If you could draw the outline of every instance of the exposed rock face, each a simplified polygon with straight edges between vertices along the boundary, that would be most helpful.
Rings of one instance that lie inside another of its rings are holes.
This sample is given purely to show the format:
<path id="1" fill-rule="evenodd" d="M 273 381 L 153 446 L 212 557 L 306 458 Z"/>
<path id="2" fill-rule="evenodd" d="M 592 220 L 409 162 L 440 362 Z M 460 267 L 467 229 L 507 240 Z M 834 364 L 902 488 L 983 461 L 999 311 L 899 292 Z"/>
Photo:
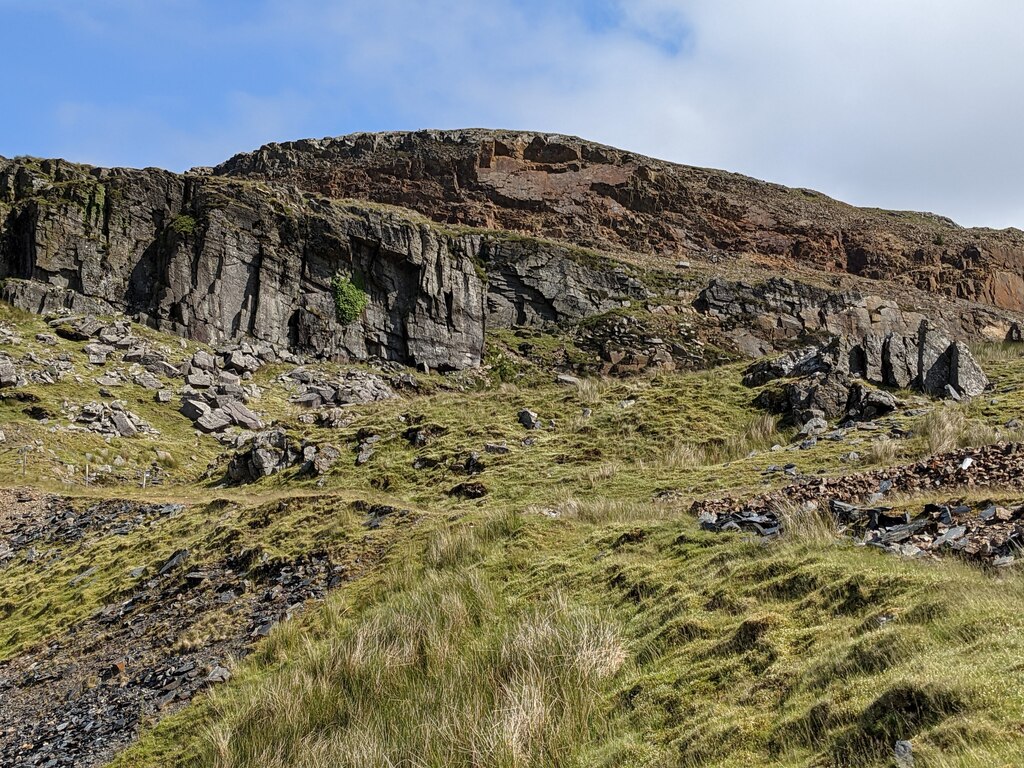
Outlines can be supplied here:
<path id="1" fill-rule="evenodd" d="M 84 313 L 128 312 L 161 329 L 213 344 L 244 337 L 329 358 L 360 360 L 375 357 L 442 369 L 474 366 L 481 360 L 486 316 L 499 325 L 571 320 L 621 305 L 624 300 L 644 294 L 640 283 L 565 245 L 440 229 L 406 212 L 341 202 L 245 181 L 175 174 L 154 170 L 97 169 L 56 161 L 0 161 L 0 278 L 6 278 L 1 298 L 34 312 L 65 308 Z M 338 322 L 330 280 L 339 272 L 358 276 L 369 298 L 365 312 L 349 324 Z"/>
<path id="2" fill-rule="evenodd" d="M 1013 335 L 1015 319 L 995 309 L 1024 310 L 1024 233 L 965 230 L 938 216 L 857 209 L 804 190 L 793 190 L 728 173 L 669 164 L 576 139 L 530 133 L 474 130 L 360 135 L 273 145 L 231 159 L 215 169 L 178 174 L 157 170 L 100 169 L 56 160 L 0 160 L 0 297 L 35 312 L 63 308 L 83 315 L 123 311 L 160 328 L 216 344 L 243 338 L 316 357 L 361 360 L 379 358 L 444 370 L 475 366 L 481 361 L 485 328 L 572 322 L 649 297 L 635 270 L 587 248 L 708 261 L 768 260 L 774 264 L 850 274 L 984 303 L 993 310 L 913 307 L 954 338 Z M 734 324 L 729 330 L 741 352 L 764 354 L 800 334 L 863 334 L 875 325 L 917 327 L 919 319 L 880 297 L 834 294 L 779 280 L 764 288 L 716 280 L 702 296 L 706 312 Z M 330 282 L 338 272 L 351 277 L 368 295 L 364 312 L 340 322 Z"/>
<path id="3" fill-rule="evenodd" d="M 816 418 L 865 420 L 892 410 L 897 404 L 888 393 L 872 391 L 854 380 L 858 379 L 877 385 L 904 389 L 910 388 L 936 396 L 972 397 L 983 393 L 989 382 L 967 348 L 961 342 L 953 342 L 922 321 L 915 335 L 905 336 L 896 334 L 835 337 L 827 345 L 796 350 L 777 359 L 759 361 L 747 369 L 743 382 L 749 386 L 758 386 L 779 378 L 795 378 L 778 390 L 767 390 L 758 397 L 757 404 L 769 410 L 785 414 L 787 422 L 802 425 Z"/>
<path id="4" fill-rule="evenodd" d="M 786 260 L 793 264 L 894 282 L 1013 310 L 1024 310 L 1024 231 L 964 229 L 944 218 L 930 214 L 855 208 L 809 190 L 791 189 L 735 174 L 667 163 L 567 136 L 507 131 L 461 130 L 355 135 L 270 145 L 232 158 L 214 170 L 217 175 L 282 182 L 330 196 L 369 199 L 413 208 L 438 221 L 530 232 L 594 247 L 691 256 L 756 254 Z"/>
<path id="5" fill-rule="evenodd" d="M 1011 338 L 1016 324 L 1011 315 L 998 310 L 948 299 L 927 301 L 927 305 L 910 309 L 891 299 L 876 295 L 866 295 L 853 291 L 833 291 L 784 278 L 774 278 L 758 283 L 713 278 L 694 303 L 699 311 L 719 321 L 730 336 L 749 354 L 768 353 L 808 337 L 835 336 L 852 337 L 883 336 L 891 334 L 913 337 L 924 320 L 950 337 L 997 340 Z"/>

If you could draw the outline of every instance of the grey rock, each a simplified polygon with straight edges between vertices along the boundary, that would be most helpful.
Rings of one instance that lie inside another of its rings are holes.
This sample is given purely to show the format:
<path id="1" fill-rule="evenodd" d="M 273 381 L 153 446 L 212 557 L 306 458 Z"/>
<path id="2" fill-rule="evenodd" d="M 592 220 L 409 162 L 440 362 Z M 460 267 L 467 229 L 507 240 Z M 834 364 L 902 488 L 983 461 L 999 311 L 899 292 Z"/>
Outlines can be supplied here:
<path id="1" fill-rule="evenodd" d="M 137 435 L 139 431 L 125 412 L 117 411 L 112 411 L 109 418 L 118 434 L 123 437 L 131 437 Z"/>
<path id="2" fill-rule="evenodd" d="M 168 403 L 172 401 L 173 397 L 173 392 L 168 389 L 161 389 L 155 393 L 155 400 L 159 403 Z"/>
<path id="3" fill-rule="evenodd" d="M 202 431 L 208 433 L 220 432 L 232 425 L 233 421 L 232 417 L 222 409 L 216 409 L 204 414 L 195 420 L 196 427 Z"/>
<path id="4" fill-rule="evenodd" d="M 323 398 L 318 392 L 312 391 L 307 391 L 291 399 L 292 403 L 301 407 L 310 408 L 319 408 L 323 403 Z"/>
<path id="5" fill-rule="evenodd" d="M 192 367 L 205 371 L 211 371 L 215 370 L 216 366 L 215 358 L 209 353 L 203 350 L 199 350 L 193 354 L 190 362 Z"/>
<path id="6" fill-rule="evenodd" d="M 820 416 L 813 416 L 805 422 L 800 429 L 799 434 L 806 437 L 813 437 L 824 433 L 828 428 L 828 423 Z"/>
<path id="7" fill-rule="evenodd" d="M 898 408 L 900 403 L 894 396 L 887 392 L 866 386 L 860 382 L 853 382 L 850 387 L 847 401 L 845 418 L 852 421 L 871 421 L 879 417 L 890 413 Z"/>
<path id="8" fill-rule="evenodd" d="M 137 384 L 147 389 L 154 390 L 158 390 L 162 388 L 162 382 L 154 375 L 148 371 L 134 378 Z"/>
<path id="9" fill-rule="evenodd" d="M 541 421 L 536 413 L 528 409 L 521 409 L 518 414 L 518 421 L 523 427 L 529 430 L 535 430 L 541 428 L 542 424 Z"/>
<path id="10" fill-rule="evenodd" d="M 341 451 L 335 446 L 326 444 L 318 447 L 316 455 L 311 462 L 311 470 L 314 475 L 320 476 L 328 474 L 335 464 L 341 458 Z"/>
<path id="11" fill-rule="evenodd" d="M 257 415 L 240 402 L 232 401 L 222 405 L 222 412 L 236 425 L 245 429 L 254 430 L 262 430 L 264 425 Z"/>
<path id="12" fill-rule="evenodd" d="M 259 359 L 250 354 L 247 354 L 239 349 L 224 354 L 223 359 L 224 368 L 239 374 L 250 373 L 256 372 L 262 365 Z"/>
<path id="13" fill-rule="evenodd" d="M 162 360 L 155 360 L 146 364 L 146 370 L 156 375 L 171 378 L 175 378 L 181 375 L 181 371 L 169 362 Z"/>
<path id="14" fill-rule="evenodd" d="M 107 357 L 115 351 L 114 347 L 105 344 L 97 343 L 91 343 L 83 346 L 83 351 L 88 357 L 90 363 L 96 365 L 105 365 Z"/>
<path id="15" fill-rule="evenodd" d="M 199 389 L 204 389 L 213 386 L 214 380 L 210 374 L 204 371 L 193 371 L 185 377 L 186 383 L 190 386 Z"/>
<path id="16" fill-rule="evenodd" d="M 228 479 L 237 483 L 245 483 L 252 482 L 271 475 L 293 466 L 301 459 L 301 454 L 291 442 L 283 428 L 257 432 L 248 446 L 234 456 L 228 466 Z"/>
<path id="17" fill-rule="evenodd" d="M 896 768 L 913 768 L 914 764 L 913 749 L 911 742 L 904 740 L 900 740 L 895 743 L 894 750 L 894 759 Z"/>
<path id="18" fill-rule="evenodd" d="M 15 387 L 18 383 L 18 372 L 13 363 L 9 362 L 0 361 L 0 388 Z"/>
<path id="19" fill-rule="evenodd" d="M 183 399 L 180 409 L 181 413 L 191 420 L 194 421 L 209 413 L 211 409 L 203 400 L 196 398 L 190 398 L 188 397 Z"/>
<path id="20" fill-rule="evenodd" d="M 379 435 L 372 435 L 361 440 L 357 447 L 357 452 L 356 465 L 360 466 L 368 462 L 374 453 L 376 443 L 381 439 Z"/>

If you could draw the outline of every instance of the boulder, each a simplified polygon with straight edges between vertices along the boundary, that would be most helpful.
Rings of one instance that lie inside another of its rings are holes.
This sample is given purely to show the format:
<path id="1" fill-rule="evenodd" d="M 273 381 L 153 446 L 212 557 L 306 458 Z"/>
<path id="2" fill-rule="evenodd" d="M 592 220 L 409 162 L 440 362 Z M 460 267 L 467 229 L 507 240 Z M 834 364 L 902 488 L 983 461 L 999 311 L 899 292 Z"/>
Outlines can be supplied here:
<path id="1" fill-rule="evenodd" d="M 899 406 L 899 402 L 893 395 L 888 392 L 869 387 L 860 382 L 853 382 L 850 387 L 846 407 L 845 419 L 851 421 L 870 421 L 893 412 Z"/>
<path id="2" fill-rule="evenodd" d="M 222 407 L 223 413 L 228 416 L 233 424 L 248 430 L 260 430 L 265 427 L 257 415 L 240 402 L 234 401 L 226 402 Z"/>
<path id="3" fill-rule="evenodd" d="M 215 359 L 210 353 L 200 350 L 194 353 L 190 361 L 192 368 L 207 371 L 213 371 L 216 367 Z"/>
<path id="4" fill-rule="evenodd" d="M 787 415 L 791 423 L 802 424 L 816 412 L 828 418 L 835 418 L 845 413 L 850 420 L 866 420 L 894 410 L 898 404 L 894 397 L 884 392 L 854 384 L 857 380 L 877 385 L 914 389 L 935 396 L 971 397 L 982 393 L 988 386 L 988 379 L 965 345 L 948 339 L 923 320 L 914 334 L 833 338 L 827 344 L 797 350 L 773 360 L 759 361 L 747 368 L 743 381 L 747 386 L 759 386 L 778 378 L 796 378 L 778 390 L 764 392 L 756 399 L 762 406 Z"/>
<path id="5" fill-rule="evenodd" d="M 208 433 L 220 432 L 232 425 L 233 421 L 231 416 L 221 409 L 214 409 L 200 416 L 195 422 L 196 427 L 202 431 Z"/>
<path id="6" fill-rule="evenodd" d="M 231 459 L 228 469 L 228 479 L 233 482 L 240 483 L 252 482 L 271 475 L 295 465 L 301 458 L 301 452 L 292 443 L 282 428 L 257 432 L 246 448 Z"/>
<path id="7" fill-rule="evenodd" d="M 189 372 L 185 379 L 187 384 L 192 387 L 199 389 L 205 389 L 214 385 L 214 378 L 207 372 L 200 370 Z"/>
<path id="8" fill-rule="evenodd" d="M 158 390 L 162 388 L 162 382 L 154 375 L 148 371 L 141 374 L 135 378 L 135 382 L 139 385 L 150 390 Z"/>
<path id="9" fill-rule="evenodd" d="M 541 428 L 542 424 L 537 414 L 531 410 L 523 408 L 518 412 L 518 422 L 525 428 L 529 430 L 535 430 Z"/>
<path id="10" fill-rule="evenodd" d="M 186 397 L 182 401 L 180 412 L 194 422 L 211 411 L 210 406 L 204 401 L 198 398 Z"/>
<path id="11" fill-rule="evenodd" d="M 0 361 L 0 388 L 12 387 L 17 385 L 19 380 L 17 368 L 12 362 L 4 361 Z"/>
<path id="12" fill-rule="evenodd" d="M 107 357 L 115 351 L 114 347 L 106 344 L 98 343 L 91 343 L 83 346 L 83 351 L 88 357 L 90 363 L 96 365 L 105 365 Z"/>
<path id="13" fill-rule="evenodd" d="M 112 411 L 109 417 L 112 424 L 118 435 L 125 437 L 131 437 L 138 434 L 138 430 L 126 413 L 122 411 Z"/>
<path id="14" fill-rule="evenodd" d="M 335 464 L 341 458 L 341 451 L 335 446 L 328 443 L 317 448 L 316 454 L 313 458 L 310 465 L 312 474 L 319 476 L 328 474 Z"/>

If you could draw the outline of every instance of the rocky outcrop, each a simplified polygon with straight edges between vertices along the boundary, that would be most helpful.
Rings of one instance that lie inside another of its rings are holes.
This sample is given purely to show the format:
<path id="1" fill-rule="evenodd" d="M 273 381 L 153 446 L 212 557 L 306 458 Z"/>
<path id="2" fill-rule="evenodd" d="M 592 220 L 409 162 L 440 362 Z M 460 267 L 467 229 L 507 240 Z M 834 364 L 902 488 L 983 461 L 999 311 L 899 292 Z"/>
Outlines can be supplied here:
<path id="1" fill-rule="evenodd" d="M 129 312 L 153 326 L 211 344 L 244 337 L 325 358 L 361 360 L 379 358 L 444 370 L 478 365 L 482 356 L 485 325 L 489 319 L 498 325 L 562 322 L 601 312 L 643 295 L 642 286 L 600 257 L 563 245 L 435 226 L 408 211 L 349 203 L 248 181 L 146 170 L 98 169 L 56 161 L 21 160 L 0 163 L 0 278 L 4 279 L 2 298 L 29 311 L 67 310 L 83 313 Z M 340 320 L 331 283 L 338 272 L 353 277 L 368 298 L 359 317 Z"/>
<path id="2" fill-rule="evenodd" d="M 753 355 L 767 354 L 807 339 L 835 336 L 860 338 L 893 334 L 906 336 L 915 335 L 923 320 L 952 338 L 979 340 L 1011 340 L 1017 324 L 1013 314 L 952 299 L 914 295 L 912 308 L 891 298 L 848 290 L 831 290 L 818 286 L 779 277 L 759 282 L 734 281 L 713 277 L 695 300 L 695 309 L 718 321 L 741 350 Z"/>
<path id="3" fill-rule="evenodd" d="M 897 334 L 834 337 L 828 344 L 796 350 L 777 359 L 757 361 L 746 370 L 743 381 L 748 386 L 759 386 L 776 379 L 793 379 L 779 388 L 766 390 L 755 400 L 760 407 L 783 415 L 789 424 L 803 425 L 817 418 L 831 419 L 864 420 L 892 410 L 897 403 L 885 393 L 874 392 L 857 381 L 900 389 L 914 389 L 934 396 L 960 398 L 980 395 L 989 385 L 988 379 L 964 344 L 950 340 L 933 329 L 927 321 L 922 321 L 916 334 L 905 336 Z"/>
<path id="4" fill-rule="evenodd" d="M 701 296 L 707 314 L 721 319 L 739 352 L 768 354 L 801 334 L 862 334 L 879 322 L 916 328 L 921 313 L 953 338 L 1011 336 L 1020 318 L 997 309 L 1024 310 L 1024 233 L 965 230 L 938 216 L 856 209 L 806 190 L 793 190 L 732 174 L 671 164 L 568 137 L 516 132 L 474 130 L 360 135 L 270 145 L 217 166 L 180 175 L 159 170 L 101 169 L 55 160 L 0 160 L 0 298 L 33 311 L 67 310 L 82 315 L 128 313 L 155 327 L 218 345 L 243 338 L 317 357 L 344 360 L 386 359 L 443 370 L 476 366 L 482 358 L 485 328 L 571 323 L 650 297 L 635 268 L 604 255 L 615 251 L 709 265 L 730 274 L 747 262 L 847 274 L 943 295 L 937 306 L 895 307 L 890 298 L 826 291 L 780 280 L 761 287 L 715 280 Z M 332 282 L 339 273 L 366 295 L 353 316 L 337 310 Z M 943 304 L 949 296 L 976 302 L 964 313 L 965 304 Z"/>
<path id="5" fill-rule="evenodd" d="M 232 158 L 213 170 L 216 175 L 285 183 L 330 196 L 369 199 L 413 208 L 440 222 L 527 232 L 598 248 L 660 254 L 688 259 L 768 257 L 781 266 L 791 265 L 882 280 L 1017 311 L 1024 311 L 1024 231 L 964 229 L 947 219 L 931 214 L 856 208 L 809 190 L 792 189 L 731 173 L 664 162 L 569 136 L 513 131 L 457 130 L 365 134 L 273 144 Z"/>

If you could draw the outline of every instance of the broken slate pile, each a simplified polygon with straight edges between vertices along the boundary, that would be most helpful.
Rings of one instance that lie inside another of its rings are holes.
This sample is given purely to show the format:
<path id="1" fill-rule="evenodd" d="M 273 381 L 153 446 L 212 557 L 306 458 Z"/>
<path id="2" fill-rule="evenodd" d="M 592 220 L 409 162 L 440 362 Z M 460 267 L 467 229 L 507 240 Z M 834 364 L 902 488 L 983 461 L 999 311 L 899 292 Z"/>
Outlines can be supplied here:
<path id="1" fill-rule="evenodd" d="M 377 537 L 354 539 L 341 563 L 318 551 L 292 559 L 273 559 L 261 551 L 238 549 L 213 562 L 182 549 L 152 562 L 141 561 L 129 572 L 134 581 L 117 598 L 61 635 L 0 663 L 0 766 L 46 766 L 50 768 L 91 768 L 104 765 L 135 738 L 144 722 L 149 725 L 187 704 L 197 693 L 231 678 L 231 659 L 242 658 L 280 622 L 300 612 L 307 601 L 323 599 L 331 589 L 373 567 L 387 552 L 387 540 Z M 128 501 L 107 502 L 91 512 L 77 514 L 72 538 L 117 535 L 119 529 L 180 512 Z M 44 532 L 49 524 L 66 520 L 72 512 L 68 501 L 59 497 L 0 490 L 0 505 L 27 530 Z M 368 512 L 367 528 L 413 524 L 416 517 L 403 511 L 356 502 L 354 509 Z M 87 589 L 93 576 L 88 570 L 76 576 L 76 588 Z M 209 626 L 216 619 L 218 632 L 194 635 L 194 627 Z M 19 557 L 27 557 L 29 549 L 19 548 Z"/>
<path id="2" fill-rule="evenodd" d="M 1024 506 L 1006 507 L 989 502 L 976 506 L 960 503 L 926 504 L 919 513 L 913 516 L 908 512 L 894 512 L 892 508 L 883 506 L 864 507 L 833 500 L 830 504 L 831 511 L 845 530 L 856 536 L 865 544 L 881 548 L 908 557 L 954 555 L 1000 567 L 1012 565 L 1024 544 Z"/>
<path id="3" fill-rule="evenodd" d="M 726 497 L 695 501 L 692 507 L 694 514 L 706 511 L 720 514 L 746 509 L 761 512 L 783 505 L 795 506 L 833 498 L 851 502 L 872 498 L 886 482 L 891 483 L 890 490 L 907 493 L 921 493 L 945 488 L 988 487 L 1024 488 L 1024 443 L 997 443 L 992 445 L 966 448 L 934 456 L 912 464 L 834 477 L 819 477 L 804 479 L 778 489 L 749 498 Z M 657 497 L 667 499 L 678 497 L 675 491 L 661 491 Z"/>
<path id="4" fill-rule="evenodd" d="M 113 401 L 109 403 L 89 402 L 80 406 L 68 405 L 64 412 L 73 423 L 69 429 L 82 429 L 95 432 L 105 437 L 134 437 L 140 434 L 160 435 L 159 431 L 153 428 L 136 414 L 126 409 L 123 401 Z"/>
<path id="5" fill-rule="evenodd" d="M 879 504 L 890 492 L 919 493 L 945 488 L 979 487 L 1024 488 L 1024 445 L 1003 443 L 941 454 L 915 464 L 837 477 L 807 479 L 745 500 L 729 497 L 694 502 L 690 510 L 698 516 L 704 529 L 716 531 L 743 531 L 766 537 L 777 535 L 781 529 L 780 510 L 828 504 L 840 524 L 864 538 L 864 542 L 909 555 L 933 552 L 955 552 L 1005 566 L 1024 533 L 1024 508 L 1006 509 L 987 504 L 981 510 L 960 506 L 926 507 L 918 516 L 890 515 L 891 508 L 875 506 L 859 507 L 856 503 Z M 661 492 L 659 498 L 673 498 L 673 492 Z"/>
<path id="6" fill-rule="evenodd" d="M 379 401 L 393 398 L 397 396 L 391 386 L 382 376 L 364 370 L 352 370 L 345 372 L 339 379 L 326 379 L 320 372 L 305 368 L 298 368 L 281 376 L 279 380 L 285 383 L 298 383 L 299 387 L 298 393 L 291 398 L 291 402 L 305 408 L 315 409 L 325 406 L 341 406 Z"/>
<path id="7" fill-rule="evenodd" d="M 139 527 L 158 519 L 172 517 L 182 511 L 182 504 L 145 504 L 115 499 L 101 501 L 79 510 L 62 497 L 50 495 L 43 497 L 40 504 L 31 507 L 26 503 L 33 498 L 29 492 L 11 492 L 15 497 L 14 502 L 4 501 L 5 514 L 0 519 L 0 565 L 24 552 L 29 563 L 41 556 L 46 548 L 78 542 L 88 533 L 99 533 L 113 535 L 125 535 Z"/>

